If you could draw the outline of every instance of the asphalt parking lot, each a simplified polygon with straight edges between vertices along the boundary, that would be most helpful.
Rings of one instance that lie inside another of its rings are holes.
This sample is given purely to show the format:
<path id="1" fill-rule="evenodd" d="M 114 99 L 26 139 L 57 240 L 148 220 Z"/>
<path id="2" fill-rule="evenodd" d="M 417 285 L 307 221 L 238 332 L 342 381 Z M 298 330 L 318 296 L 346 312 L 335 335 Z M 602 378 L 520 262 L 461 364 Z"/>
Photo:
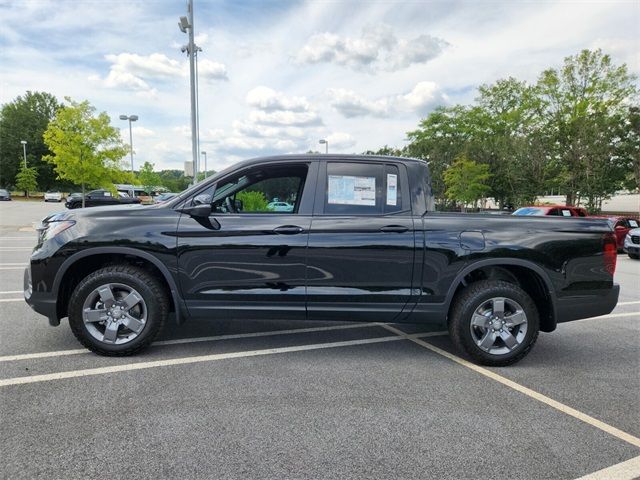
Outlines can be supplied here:
<path id="1" fill-rule="evenodd" d="M 3 478 L 82 478 L 102 476 L 110 478 L 469 478 L 514 479 L 635 478 L 640 475 L 640 263 L 620 254 L 616 276 L 622 287 L 620 304 L 611 315 L 564 324 L 551 334 L 542 334 L 530 355 L 512 368 L 481 368 L 453 355 L 448 336 L 423 326 L 303 322 L 192 322 L 180 327 L 169 324 L 159 342 L 143 354 L 130 358 L 103 358 L 81 349 L 65 321 L 55 329 L 21 300 L 22 275 L 35 239 L 32 222 L 64 207 L 59 204 L 13 202 L 0 204 L 0 471 Z"/>

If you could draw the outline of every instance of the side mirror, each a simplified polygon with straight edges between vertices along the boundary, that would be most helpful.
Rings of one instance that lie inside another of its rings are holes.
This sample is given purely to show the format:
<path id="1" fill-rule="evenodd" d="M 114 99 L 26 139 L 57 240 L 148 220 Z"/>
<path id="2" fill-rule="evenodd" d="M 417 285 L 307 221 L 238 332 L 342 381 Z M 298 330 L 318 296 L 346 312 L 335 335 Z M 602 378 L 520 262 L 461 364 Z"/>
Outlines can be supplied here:
<path id="1" fill-rule="evenodd" d="M 211 214 L 211 204 L 200 204 L 193 206 L 185 207 L 177 210 L 188 215 L 194 218 L 199 217 L 209 217 Z"/>

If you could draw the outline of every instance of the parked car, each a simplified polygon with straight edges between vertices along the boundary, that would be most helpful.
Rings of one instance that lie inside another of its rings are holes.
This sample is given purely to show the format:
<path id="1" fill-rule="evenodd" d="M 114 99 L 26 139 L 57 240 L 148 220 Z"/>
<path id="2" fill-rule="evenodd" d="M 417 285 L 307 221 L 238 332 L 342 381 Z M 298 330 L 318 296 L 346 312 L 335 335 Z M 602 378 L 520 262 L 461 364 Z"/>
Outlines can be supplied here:
<path id="1" fill-rule="evenodd" d="M 640 227 L 640 225 L 637 219 L 630 217 L 609 217 L 609 221 L 615 233 L 618 247 L 618 252 L 622 252 L 624 249 L 624 245 L 625 239 L 630 230 Z"/>
<path id="2" fill-rule="evenodd" d="M 271 211 L 278 212 L 292 212 L 294 208 L 294 206 L 286 202 L 271 202 L 267 205 L 267 209 Z"/>
<path id="3" fill-rule="evenodd" d="M 116 195 L 113 195 L 109 190 L 91 190 L 85 197 L 85 207 L 90 207 L 114 205 L 141 204 L 140 199 L 130 197 L 125 193 L 120 192 Z M 70 195 L 67 199 L 65 206 L 69 209 L 82 208 L 82 195 L 78 196 L 73 197 Z"/>
<path id="4" fill-rule="evenodd" d="M 60 202 L 64 199 L 62 193 L 56 190 L 48 190 L 44 195 L 44 201 L 47 202 L 52 201 L 56 202 Z"/>
<path id="5" fill-rule="evenodd" d="M 154 203 L 162 203 L 171 199 L 178 195 L 177 193 L 167 192 L 158 195 L 153 199 Z"/>
<path id="6" fill-rule="evenodd" d="M 585 217 L 589 215 L 585 208 L 572 206 L 556 205 L 545 205 L 543 206 L 532 206 L 522 207 L 513 212 L 513 215 L 520 216 L 548 216 L 575 217 Z"/>
<path id="7" fill-rule="evenodd" d="M 558 323 L 606 314 L 615 308 L 620 290 L 613 280 L 617 256 L 615 237 L 606 219 L 576 218 L 569 229 L 554 219 L 435 212 L 427 163 L 419 160 L 381 156 L 315 155 L 310 154 L 261 158 L 242 162 L 207 179 L 163 204 L 137 208 L 112 207 L 66 211 L 45 220 L 25 273 L 24 292 L 27 303 L 57 326 L 65 316 L 75 336 L 86 347 L 102 355 L 131 355 L 151 344 L 172 311 L 179 325 L 189 318 L 217 319 L 329 320 L 447 325 L 455 347 L 483 365 L 509 365 L 524 357 L 534 345 L 539 331 L 552 332 Z M 262 193 L 265 198 L 289 198 L 293 207 L 292 212 L 256 212 L 238 199 L 249 191 Z"/>
<path id="8" fill-rule="evenodd" d="M 0 201 L 10 201 L 11 199 L 11 195 L 9 191 L 4 189 L 0 189 Z"/>
<path id="9" fill-rule="evenodd" d="M 624 251 L 626 251 L 628 255 L 631 259 L 640 259 L 640 228 L 635 228 L 626 233 L 624 244 Z"/>

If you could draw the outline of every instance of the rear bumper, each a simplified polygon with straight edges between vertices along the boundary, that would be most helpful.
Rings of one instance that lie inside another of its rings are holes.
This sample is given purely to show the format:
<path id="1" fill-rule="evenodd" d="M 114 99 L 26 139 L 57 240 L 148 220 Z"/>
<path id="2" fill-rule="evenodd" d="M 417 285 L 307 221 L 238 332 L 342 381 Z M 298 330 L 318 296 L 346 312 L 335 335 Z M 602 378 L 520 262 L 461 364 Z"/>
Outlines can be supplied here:
<path id="1" fill-rule="evenodd" d="M 57 311 L 56 298 L 52 292 L 42 292 L 34 291 L 32 287 L 30 271 L 30 267 L 26 267 L 24 274 L 24 297 L 27 304 L 36 312 L 47 317 L 50 325 L 55 326 L 59 325 L 60 321 L 57 315 Z"/>
<path id="2" fill-rule="evenodd" d="M 618 300 L 620 288 L 619 284 L 614 284 L 611 289 L 602 295 L 594 295 L 574 296 L 557 299 L 556 306 L 556 317 L 557 323 L 562 323 L 580 319 L 589 318 L 609 314 L 615 307 Z"/>

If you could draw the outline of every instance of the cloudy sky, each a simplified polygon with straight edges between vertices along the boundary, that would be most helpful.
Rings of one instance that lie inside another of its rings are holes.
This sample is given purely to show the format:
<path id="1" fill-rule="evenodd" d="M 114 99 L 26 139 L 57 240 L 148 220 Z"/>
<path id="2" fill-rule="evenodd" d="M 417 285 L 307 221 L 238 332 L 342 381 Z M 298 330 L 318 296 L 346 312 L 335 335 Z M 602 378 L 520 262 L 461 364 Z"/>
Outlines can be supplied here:
<path id="1" fill-rule="evenodd" d="M 209 168 L 220 169 L 240 159 L 269 154 L 320 150 L 319 138 L 328 138 L 330 152 L 356 153 L 386 145 L 403 146 L 406 132 L 415 128 L 420 118 L 439 105 L 472 102 L 478 85 L 509 76 L 533 81 L 544 67 L 558 66 L 564 57 L 585 48 L 601 48 L 619 63 L 625 62 L 635 74 L 640 73 L 640 1 L 410 1 L 318 1 L 296 2 L 194 0 L 196 42 L 202 49 L 199 59 L 200 124 L 201 149 L 208 152 Z M 180 50 L 188 39 L 177 27 L 178 16 L 186 14 L 186 0 L 36 0 L 0 0 L 0 103 L 5 103 L 28 90 L 48 91 L 60 98 L 86 99 L 110 115 L 128 143 L 128 124 L 117 119 L 120 114 L 139 114 L 133 133 L 136 162 L 151 161 L 159 168 L 180 168 L 191 157 L 188 62 Z"/>

